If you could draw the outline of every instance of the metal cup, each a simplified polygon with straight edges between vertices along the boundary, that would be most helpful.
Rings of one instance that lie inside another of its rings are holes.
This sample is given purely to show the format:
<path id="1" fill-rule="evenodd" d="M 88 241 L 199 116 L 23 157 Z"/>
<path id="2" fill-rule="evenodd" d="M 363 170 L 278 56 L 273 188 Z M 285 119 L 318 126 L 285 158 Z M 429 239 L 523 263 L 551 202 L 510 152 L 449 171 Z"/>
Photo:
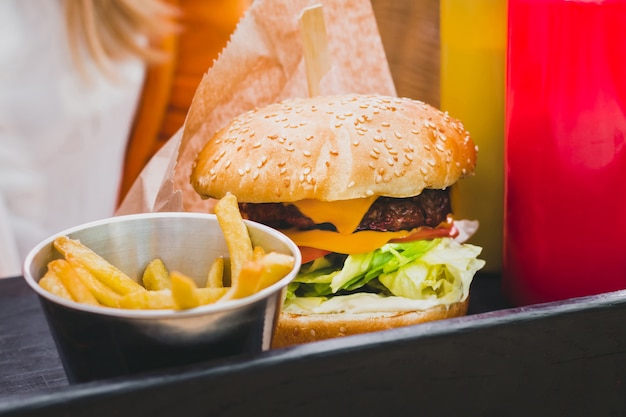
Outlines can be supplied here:
<path id="1" fill-rule="evenodd" d="M 24 264 L 24 279 L 38 295 L 69 381 L 73 383 L 133 374 L 168 367 L 186 365 L 234 355 L 253 354 L 268 350 L 282 304 L 286 285 L 296 276 L 301 260 L 299 249 L 294 243 L 278 231 L 257 223 L 245 221 L 252 241 L 266 250 L 292 255 L 295 261 L 293 270 L 278 282 L 249 297 L 179 311 L 169 310 L 130 310 L 90 306 L 66 300 L 43 290 L 37 283 L 46 271 L 48 262 L 60 256 L 53 247 L 52 241 L 61 234 L 80 241 L 138 282 L 147 263 L 158 256 L 170 270 L 178 270 L 200 281 L 206 278 L 210 265 L 219 256 L 229 257 L 223 233 L 214 214 L 178 213 L 150 213 L 115 217 L 78 226 L 50 237 L 39 244 L 27 255 Z"/>

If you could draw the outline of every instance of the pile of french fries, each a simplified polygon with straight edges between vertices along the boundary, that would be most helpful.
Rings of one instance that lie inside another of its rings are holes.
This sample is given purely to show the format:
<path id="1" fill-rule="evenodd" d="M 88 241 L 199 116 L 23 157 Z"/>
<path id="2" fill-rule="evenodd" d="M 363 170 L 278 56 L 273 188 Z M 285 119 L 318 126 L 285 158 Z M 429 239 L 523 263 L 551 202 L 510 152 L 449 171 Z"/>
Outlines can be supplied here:
<path id="1" fill-rule="evenodd" d="M 216 258 L 207 273 L 205 286 L 199 286 L 194 279 L 178 271 L 170 271 L 159 257 L 151 260 L 145 268 L 141 277 L 142 285 L 81 243 L 66 236 L 57 237 L 52 245 L 63 257 L 49 262 L 46 274 L 38 281 L 41 287 L 57 296 L 89 305 L 131 309 L 188 309 L 221 301 L 242 298 L 253 294 L 271 285 L 287 275 L 294 265 L 294 257 L 276 252 L 265 252 L 261 246 L 253 246 L 239 210 L 236 197 L 230 194 L 220 200 L 215 207 L 215 213 L 225 238 L 229 254 L 230 265 L 226 265 L 224 257 Z M 225 279 L 225 269 L 230 266 L 230 279 Z"/>

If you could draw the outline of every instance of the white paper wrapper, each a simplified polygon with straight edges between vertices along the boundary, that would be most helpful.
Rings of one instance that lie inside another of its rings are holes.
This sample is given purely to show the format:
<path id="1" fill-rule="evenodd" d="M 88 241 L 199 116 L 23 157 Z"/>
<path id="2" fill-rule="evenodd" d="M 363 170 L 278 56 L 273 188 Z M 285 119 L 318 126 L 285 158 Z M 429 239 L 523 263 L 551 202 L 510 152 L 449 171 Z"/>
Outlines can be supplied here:
<path id="1" fill-rule="evenodd" d="M 306 97 L 308 93 L 299 17 L 303 8 L 317 4 L 323 5 L 331 67 L 320 83 L 320 95 L 351 93 L 373 93 L 395 96 L 396 92 L 376 23 L 369 0 L 255 0 L 240 22 L 229 43 L 201 81 L 188 112 L 185 125 L 148 163 L 120 206 L 117 214 L 163 211 L 211 211 L 212 202 L 200 198 L 189 184 L 192 163 L 206 141 L 232 118 L 251 109 L 292 97 Z"/>

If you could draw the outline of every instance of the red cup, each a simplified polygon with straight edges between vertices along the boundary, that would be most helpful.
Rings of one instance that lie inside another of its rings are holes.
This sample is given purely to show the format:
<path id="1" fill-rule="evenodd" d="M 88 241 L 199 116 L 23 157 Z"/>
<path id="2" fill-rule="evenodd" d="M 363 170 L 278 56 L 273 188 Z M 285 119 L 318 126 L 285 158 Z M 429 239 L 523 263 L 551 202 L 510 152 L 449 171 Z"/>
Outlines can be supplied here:
<path id="1" fill-rule="evenodd" d="M 626 2 L 621 0 L 589 1 L 577 0 L 508 0 L 508 30 L 505 135 L 505 195 L 503 273 L 503 293 L 514 305 L 525 305 L 596 294 L 626 288 L 626 128 Z"/>

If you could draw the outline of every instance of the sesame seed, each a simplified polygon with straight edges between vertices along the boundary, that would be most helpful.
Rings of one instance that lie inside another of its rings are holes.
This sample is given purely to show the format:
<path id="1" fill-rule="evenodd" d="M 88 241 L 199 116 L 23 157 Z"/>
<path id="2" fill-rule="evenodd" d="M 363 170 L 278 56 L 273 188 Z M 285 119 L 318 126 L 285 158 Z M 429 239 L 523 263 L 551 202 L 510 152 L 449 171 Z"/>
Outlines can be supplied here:
<path id="1" fill-rule="evenodd" d="M 373 162 L 369 162 L 368 165 L 371 169 L 375 169 L 376 168 L 374 163 Z"/>
<path id="2" fill-rule="evenodd" d="M 342 126 L 342 123 L 336 123 L 335 126 L 335 128 L 338 128 Z"/>
<path id="3" fill-rule="evenodd" d="M 394 135 L 395 135 L 397 139 L 401 139 L 402 138 L 402 134 L 400 132 L 396 131 L 395 130 Z"/>
<path id="4" fill-rule="evenodd" d="M 255 149 L 260 147 L 261 146 L 261 142 L 257 142 L 253 144 L 253 148 L 255 148 Z"/>
<path id="5" fill-rule="evenodd" d="M 390 127 L 390 123 L 388 122 L 381 122 L 381 126 L 384 127 Z"/>
<path id="6" fill-rule="evenodd" d="M 312 135 L 310 135 L 305 138 L 307 141 L 314 139 L 313 138 L 315 137 Z"/>
<path id="7" fill-rule="evenodd" d="M 375 159 L 378 159 L 378 153 L 376 153 L 373 149 L 370 153 L 370 156 Z"/>
<path id="8" fill-rule="evenodd" d="M 347 188 L 352 188 L 355 184 L 354 180 L 353 182 L 352 180 L 347 186 Z"/>
<path id="9" fill-rule="evenodd" d="M 280 169 L 279 174 L 281 175 L 285 173 L 286 172 L 286 168 L 284 167 Z"/>
<path id="10" fill-rule="evenodd" d="M 311 152 L 307 150 L 304 150 L 303 152 L 304 156 L 309 157 L 311 156 Z"/>
<path id="11" fill-rule="evenodd" d="M 366 193 L 367 196 L 373 196 L 374 194 L 375 193 L 371 190 L 367 190 Z"/>
<path id="12" fill-rule="evenodd" d="M 419 134 L 419 130 L 415 129 L 413 129 L 412 128 L 411 133 L 415 134 Z"/>
<path id="13" fill-rule="evenodd" d="M 311 172 L 311 168 L 309 167 L 305 167 L 304 171 L 302 172 L 306 175 L 307 175 Z"/>
<path id="14" fill-rule="evenodd" d="M 354 140 L 353 143 L 354 146 L 358 146 L 360 142 L 358 139 L 356 140 Z"/>
<path id="15" fill-rule="evenodd" d="M 211 175 L 215 175 L 216 173 L 215 169 L 210 169 L 209 172 Z"/>
<path id="16" fill-rule="evenodd" d="M 435 161 L 431 160 L 428 160 L 427 163 L 429 166 L 434 167 L 436 165 Z"/>
<path id="17" fill-rule="evenodd" d="M 393 166 L 395 163 L 393 159 L 391 158 L 387 158 L 387 160 L 386 161 L 388 165 Z"/>
<path id="18" fill-rule="evenodd" d="M 240 176 L 243 176 L 245 173 L 246 172 L 242 169 L 240 167 L 237 171 Z"/>
<path id="19" fill-rule="evenodd" d="M 439 143 L 438 142 L 435 146 L 435 148 L 441 152 L 443 152 L 445 150 L 441 144 Z"/>
<path id="20" fill-rule="evenodd" d="M 253 176 L 253 180 L 254 180 L 258 179 L 259 175 L 260 175 L 258 171 L 256 171 Z"/>
<path id="21" fill-rule="evenodd" d="M 376 183 L 378 184 L 379 183 L 383 180 L 383 177 L 380 175 L 376 175 L 375 182 Z"/>
<path id="22" fill-rule="evenodd" d="M 336 156 L 340 153 L 336 150 L 331 150 L 333 149 L 329 150 L 329 153 L 332 155 Z"/>
<path id="23" fill-rule="evenodd" d="M 288 145 L 285 147 L 285 151 L 286 150 L 290 152 L 294 151 L 296 149 L 291 145 L 292 144 Z"/>
<path id="24" fill-rule="evenodd" d="M 267 138 L 271 140 L 277 139 L 278 137 L 279 136 L 275 134 L 273 135 L 268 135 Z"/>
<path id="25" fill-rule="evenodd" d="M 380 154 L 380 151 L 377 147 L 373 147 L 372 149 L 372 153 L 373 152 L 377 154 Z"/>
<path id="26" fill-rule="evenodd" d="M 411 161 L 415 160 L 414 159 L 413 155 L 409 154 L 404 154 L 404 156 L 407 160 Z"/>
<path id="27" fill-rule="evenodd" d="M 426 175 L 427 171 L 424 167 L 420 167 L 420 172 L 424 175 Z"/>
<path id="28" fill-rule="evenodd" d="M 224 168 L 228 168 L 231 164 L 231 160 L 229 160 L 225 163 Z"/>

